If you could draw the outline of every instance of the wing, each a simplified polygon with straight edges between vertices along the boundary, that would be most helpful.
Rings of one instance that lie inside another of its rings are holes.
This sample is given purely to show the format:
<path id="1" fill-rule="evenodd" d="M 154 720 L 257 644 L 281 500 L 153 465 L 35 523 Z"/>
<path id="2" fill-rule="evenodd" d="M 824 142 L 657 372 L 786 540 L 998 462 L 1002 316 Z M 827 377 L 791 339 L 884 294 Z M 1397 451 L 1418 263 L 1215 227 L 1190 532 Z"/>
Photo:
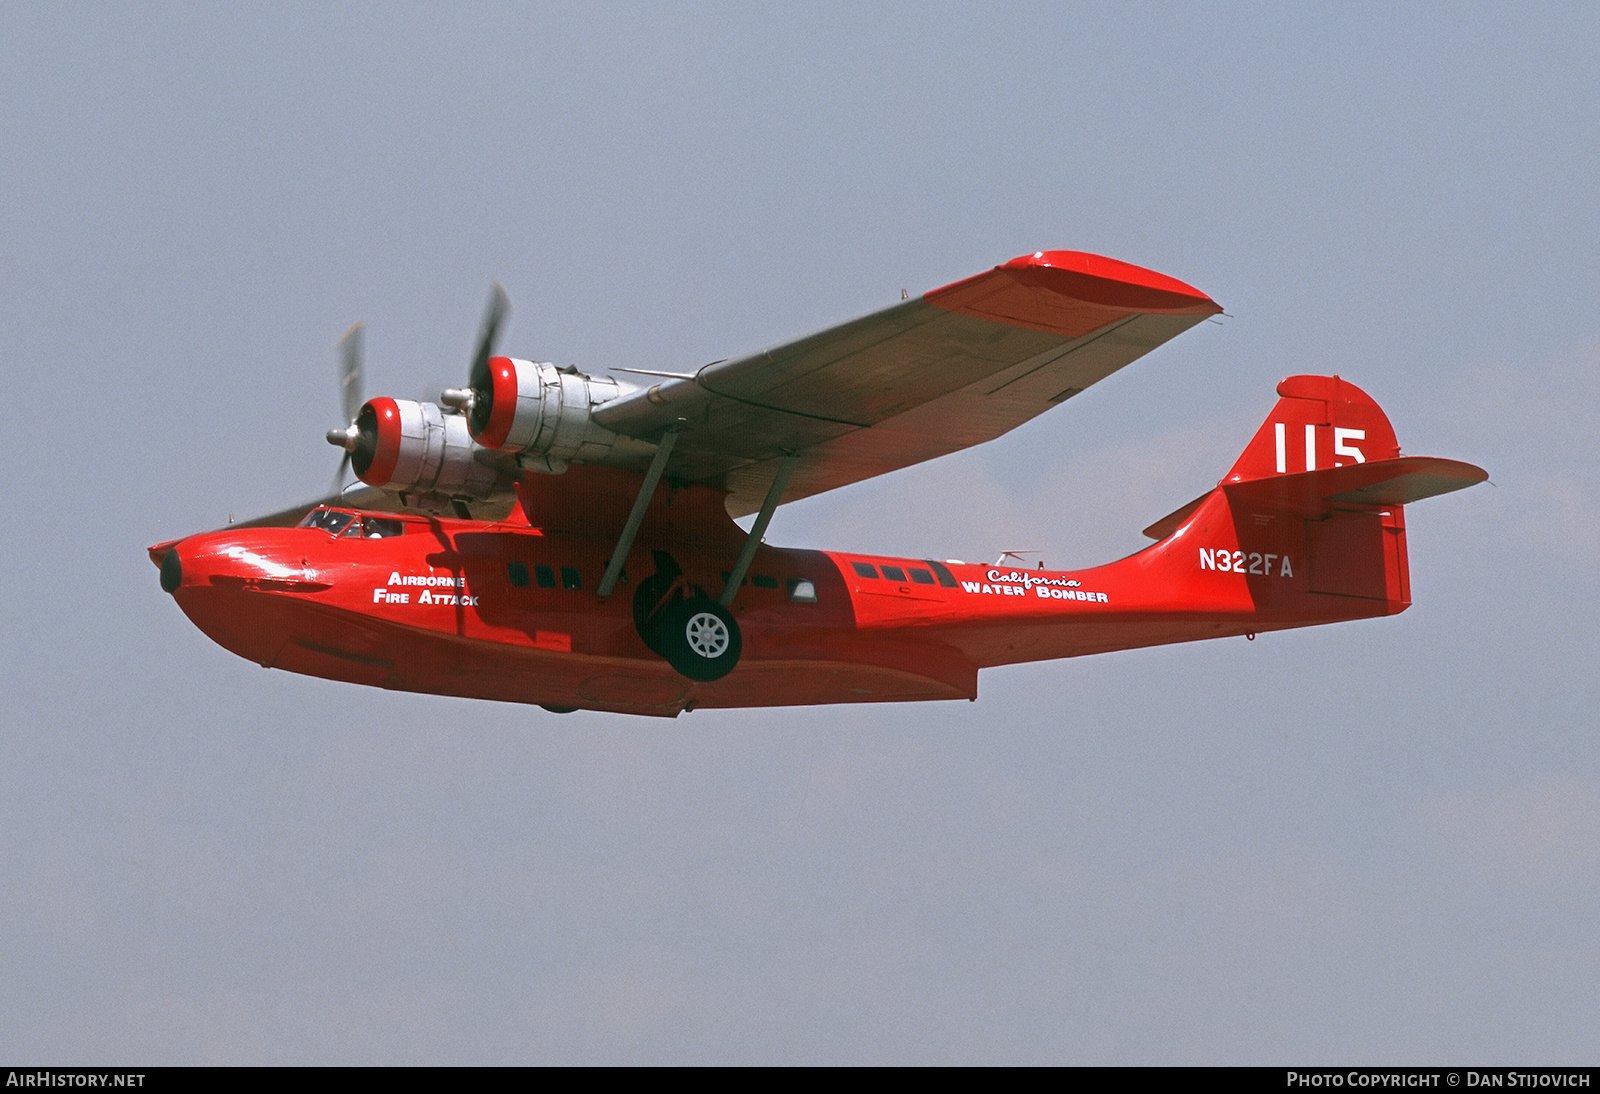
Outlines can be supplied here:
<path id="1" fill-rule="evenodd" d="M 996 438 L 1072 396 L 1221 309 L 1212 299 L 1180 281 L 1125 263 L 1076 251 L 1038 252 L 873 314 L 752 355 L 707 366 L 690 379 L 674 379 L 595 408 L 594 421 L 619 433 L 654 440 L 671 427 L 680 431 L 666 472 L 674 478 L 726 488 L 730 513 L 741 516 L 758 510 L 782 458 L 792 452 L 801 457 L 781 499 L 788 502 L 891 471 Z"/>
<path id="2" fill-rule="evenodd" d="M 448 515 L 448 499 L 427 498 L 432 505 L 420 507 L 403 493 L 358 485 L 344 491 L 257 518 L 231 523 L 226 527 L 238 529 L 260 527 L 294 527 L 313 509 L 323 506 L 375 512 L 391 512 L 404 513 L 433 512 Z M 472 516 L 478 519 L 492 521 L 503 519 L 515 505 L 515 495 L 507 491 L 482 500 L 472 499 L 467 503 Z"/>

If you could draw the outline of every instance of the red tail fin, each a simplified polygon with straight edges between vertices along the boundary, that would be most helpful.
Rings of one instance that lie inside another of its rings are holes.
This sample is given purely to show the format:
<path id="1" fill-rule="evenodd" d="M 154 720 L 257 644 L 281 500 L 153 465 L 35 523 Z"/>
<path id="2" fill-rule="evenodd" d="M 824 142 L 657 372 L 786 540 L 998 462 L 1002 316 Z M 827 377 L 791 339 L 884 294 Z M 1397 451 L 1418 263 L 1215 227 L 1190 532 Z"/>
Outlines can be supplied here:
<path id="1" fill-rule="evenodd" d="M 1292 376 L 1277 384 L 1280 401 L 1222 482 L 1229 483 L 1390 459 L 1399 455 L 1399 446 L 1386 415 L 1372 398 L 1356 386 L 1335 376 Z"/>
<path id="2" fill-rule="evenodd" d="M 1429 457 L 1401 457 L 1388 417 L 1364 391 L 1337 377 L 1294 376 L 1278 384 L 1279 402 L 1220 485 L 1150 526 L 1145 534 L 1175 546 L 1180 564 L 1189 549 L 1198 550 L 1198 570 L 1246 576 L 1255 613 L 1287 625 L 1402 611 L 1410 601 L 1403 506 L 1486 480 L 1488 473 L 1468 463 Z"/>

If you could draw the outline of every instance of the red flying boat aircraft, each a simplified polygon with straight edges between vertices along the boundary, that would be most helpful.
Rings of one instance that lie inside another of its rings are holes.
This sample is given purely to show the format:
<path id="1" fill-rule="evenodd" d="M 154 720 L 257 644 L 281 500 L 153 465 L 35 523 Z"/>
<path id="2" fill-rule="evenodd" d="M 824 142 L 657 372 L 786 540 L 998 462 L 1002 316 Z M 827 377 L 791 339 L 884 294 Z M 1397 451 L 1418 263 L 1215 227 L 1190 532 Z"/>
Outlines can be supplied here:
<path id="1" fill-rule="evenodd" d="M 1040 252 L 826 331 L 681 376 L 618 369 L 643 383 L 492 355 L 507 303 L 495 288 L 466 387 L 442 393 L 440 405 L 382 398 L 361 403 L 360 327 L 344 339 L 346 428 L 328 433 L 366 486 L 259 520 L 150 547 L 163 587 L 202 631 L 228 650 L 268 667 L 385 688 L 580 709 L 663 715 L 699 708 L 974 698 L 983 667 L 1396 614 L 1410 605 L 1403 505 L 1485 480 L 1484 470 L 1455 460 L 1402 456 L 1389 420 L 1370 396 L 1340 377 L 1292 376 L 1278 384 L 1279 402 L 1219 486 L 1145 529 L 1156 544 L 1101 568 L 1065 571 L 767 547 L 762 539 L 776 506 L 993 439 L 1071 397 L 1222 308 L 1186 283 L 1115 260 L 1076 252 Z M 758 514 L 748 536 L 733 518 Z"/>

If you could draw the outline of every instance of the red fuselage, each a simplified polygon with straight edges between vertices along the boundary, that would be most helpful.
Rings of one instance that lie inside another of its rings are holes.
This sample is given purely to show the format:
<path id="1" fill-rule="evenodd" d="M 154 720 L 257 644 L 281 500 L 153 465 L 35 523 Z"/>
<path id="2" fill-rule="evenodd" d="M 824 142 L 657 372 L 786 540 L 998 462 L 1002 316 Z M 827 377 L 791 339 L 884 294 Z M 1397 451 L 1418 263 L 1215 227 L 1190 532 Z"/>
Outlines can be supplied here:
<path id="1" fill-rule="evenodd" d="M 648 527 L 627 557 L 623 582 L 603 601 L 594 592 L 615 537 L 505 523 L 376 514 L 385 538 L 362 538 L 360 516 L 339 536 L 317 527 L 220 530 L 152 548 L 166 583 L 185 614 L 220 646 L 267 667 L 390 689 L 571 708 L 665 715 L 696 708 L 975 698 L 979 668 L 1398 613 L 1409 604 L 1402 512 L 1398 506 L 1315 523 L 1284 513 L 1237 512 L 1220 489 L 1163 541 L 1126 559 L 1088 570 L 1057 571 L 762 547 L 729 608 L 744 639 L 738 665 L 724 678 L 702 683 L 684 678 L 640 639 L 632 593 L 670 555 L 679 587 L 717 597 L 742 535 L 729 523 L 697 542 Z"/>

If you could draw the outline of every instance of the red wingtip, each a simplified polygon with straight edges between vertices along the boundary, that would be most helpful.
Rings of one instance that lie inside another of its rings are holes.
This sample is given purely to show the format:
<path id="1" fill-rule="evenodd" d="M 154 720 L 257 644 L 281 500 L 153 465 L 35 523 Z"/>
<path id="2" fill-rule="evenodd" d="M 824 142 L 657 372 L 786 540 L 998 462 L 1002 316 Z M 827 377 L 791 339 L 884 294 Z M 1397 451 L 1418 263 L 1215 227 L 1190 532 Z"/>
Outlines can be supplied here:
<path id="1" fill-rule="evenodd" d="M 1042 251 L 1019 257 L 989 271 L 925 294 L 925 301 L 946 310 L 1072 337 L 1090 333 L 1118 315 L 1141 313 L 1206 316 L 1221 313 L 1222 307 L 1202 292 L 1174 278 L 1107 257 L 1075 251 Z"/>
<path id="2" fill-rule="evenodd" d="M 1140 307 L 1133 300 L 1142 296 L 1136 290 L 1142 289 L 1184 298 L 1180 301 L 1166 301 L 1168 306 L 1191 307 L 1197 304 L 1210 305 L 1211 313 L 1219 313 L 1222 309 L 1204 293 L 1182 281 L 1148 269 L 1107 257 L 1084 252 L 1057 250 L 1040 252 L 1015 258 L 998 268 L 1005 269 L 1049 269 L 1082 275 L 1107 283 L 1108 288 L 1120 288 L 1126 302 L 1122 306 Z M 1159 306 L 1141 310 L 1160 310 L 1158 301 L 1149 301 Z"/>

